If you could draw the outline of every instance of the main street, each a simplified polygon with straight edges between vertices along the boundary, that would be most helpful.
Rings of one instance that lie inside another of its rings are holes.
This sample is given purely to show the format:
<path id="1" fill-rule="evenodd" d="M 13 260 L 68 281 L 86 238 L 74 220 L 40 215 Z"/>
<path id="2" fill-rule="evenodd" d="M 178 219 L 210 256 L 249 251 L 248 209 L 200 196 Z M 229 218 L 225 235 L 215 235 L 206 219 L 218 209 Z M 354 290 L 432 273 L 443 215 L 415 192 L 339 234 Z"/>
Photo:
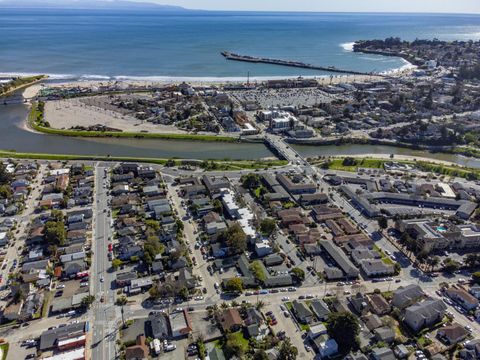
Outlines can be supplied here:
<path id="1" fill-rule="evenodd" d="M 95 296 L 95 300 L 90 311 L 92 318 L 93 329 L 92 346 L 92 358 L 102 360 L 110 360 L 115 358 L 115 344 L 118 321 L 117 312 L 114 303 L 114 292 L 112 288 L 113 276 L 111 272 L 109 272 L 110 264 L 108 260 L 108 244 L 111 240 L 111 219 L 108 209 L 108 190 L 109 166 L 105 164 L 97 163 L 95 166 L 95 182 L 94 223 L 93 239 L 92 243 L 93 259 L 92 271 L 90 278 L 91 293 Z"/>

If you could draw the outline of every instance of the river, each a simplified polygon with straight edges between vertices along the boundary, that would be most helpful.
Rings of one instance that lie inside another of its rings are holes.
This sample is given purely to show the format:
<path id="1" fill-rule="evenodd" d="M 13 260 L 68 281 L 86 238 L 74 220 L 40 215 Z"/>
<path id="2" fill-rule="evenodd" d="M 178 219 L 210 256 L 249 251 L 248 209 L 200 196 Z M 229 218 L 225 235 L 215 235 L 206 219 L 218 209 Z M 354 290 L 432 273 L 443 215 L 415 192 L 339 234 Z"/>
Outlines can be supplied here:
<path id="1" fill-rule="evenodd" d="M 190 141 L 147 139 L 76 138 L 36 133 L 24 128 L 29 109 L 25 104 L 4 106 L 0 108 L 0 149 L 22 152 L 64 154 L 130 157 L 157 158 L 212 159 L 239 159 L 252 160 L 274 156 L 263 144 L 200 142 Z M 480 159 L 469 158 L 453 154 L 433 153 L 389 146 L 373 145 L 312 146 L 294 145 L 293 147 L 303 156 L 307 157 L 337 155 L 380 154 L 390 154 L 429 158 L 447 161 L 470 167 L 480 168 Z"/>

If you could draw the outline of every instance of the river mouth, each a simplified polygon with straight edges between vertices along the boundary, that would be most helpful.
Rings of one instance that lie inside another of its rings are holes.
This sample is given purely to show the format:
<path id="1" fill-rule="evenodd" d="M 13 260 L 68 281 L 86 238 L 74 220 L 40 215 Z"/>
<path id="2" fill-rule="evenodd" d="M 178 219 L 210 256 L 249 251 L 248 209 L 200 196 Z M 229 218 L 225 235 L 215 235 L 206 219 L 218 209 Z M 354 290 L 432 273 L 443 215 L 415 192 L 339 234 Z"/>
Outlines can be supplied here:
<path id="1" fill-rule="evenodd" d="M 76 138 L 32 132 L 24 126 L 29 110 L 28 106 L 21 104 L 0 107 L 0 149 L 20 152 L 75 155 L 151 158 L 209 159 L 254 160 L 269 158 L 274 156 L 266 146 L 260 143 L 225 143 L 176 140 L 148 139 L 122 138 Z M 480 168 L 480 159 L 466 157 L 454 154 L 436 153 L 399 147 L 380 145 L 365 145 L 349 144 L 340 146 L 330 145 L 326 146 L 292 145 L 292 147 L 305 157 L 363 155 L 372 157 L 391 154 L 445 161 L 472 168 Z"/>

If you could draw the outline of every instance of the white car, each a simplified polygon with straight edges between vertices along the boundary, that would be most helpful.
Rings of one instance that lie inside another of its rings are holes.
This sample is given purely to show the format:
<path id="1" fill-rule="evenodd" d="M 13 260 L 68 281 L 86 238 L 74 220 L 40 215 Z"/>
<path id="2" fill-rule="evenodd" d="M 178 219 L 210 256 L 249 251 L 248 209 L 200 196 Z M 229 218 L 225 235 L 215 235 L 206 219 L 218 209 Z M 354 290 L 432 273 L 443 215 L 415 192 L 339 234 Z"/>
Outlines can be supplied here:
<path id="1" fill-rule="evenodd" d="M 64 289 L 65 287 L 65 285 L 64 284 L 60 284 L 58 285 L 57 285 L 56 289 Z"/>
<path id="2" fill-rule="evenodd" d="M 87 282 L 81 282 L 80 285 L 80 287 L 86 287 L 90 284 Z"/>
<path id="3" fill-rule="evenodd" d="M 287 296 L 283 297 L 282 296 L 282 301 L 288 301 L 291 299 Z"/>

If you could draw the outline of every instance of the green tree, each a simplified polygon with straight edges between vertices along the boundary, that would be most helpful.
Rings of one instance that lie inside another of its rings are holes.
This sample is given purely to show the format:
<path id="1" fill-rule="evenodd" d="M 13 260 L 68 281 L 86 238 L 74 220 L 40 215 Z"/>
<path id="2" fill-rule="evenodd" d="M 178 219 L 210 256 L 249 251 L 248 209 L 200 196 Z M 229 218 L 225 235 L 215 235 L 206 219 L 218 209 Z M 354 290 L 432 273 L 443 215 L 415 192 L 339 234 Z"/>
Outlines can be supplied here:
<path id="1" fill-rule="evenodd" d="M 267 354 L 264 350 L 260 350 L 256 351 L 253 357 L 253 360 L 269 360 L 269 358 Z"/>
<path id="2" fill-rule="evenodd" d="M 160 225 L 159 221 L 150 219 L 145 221 L 145 224 L 147 228 L 147 232 L 149 230 L 156 233 L 157 232 L 160 230 Z"/>
<path id="3" fill-rule="evenodd" d="M 239 358 L 243 358 L 248 349 L 248 345 L 240 339 L 234 334 L 231 333 L 226 335 L 226 340 L 224 349 L 226 354 L 229 358 L 235 356 Z"/>
<path id="4" fill-rule="evenodd" d="M 480 271 L 479 271 L 472 273 L 472 278 L 473 282 L 476 282 L 474 283 L 479 284 L 480 282 Z"/>
<path id="5" fill-rule="evenodd" d="M 260 179 L 259 175 L 254 173 L 250 173 L 250 174 L 242 176 L 241 180 L 242 184 L 243 187 L 247 189 L 253 189 L 259 186 L 260 184 Z"/>
<path id="6" fill-rule="evenodd" d="M 444 270 L 445 271 L 449 273 L 453 273 L 459 269 L 460 268 L 460 264 L 456 261 L 450 258 L 447 258 L 444 262 L 443 266 Z"/>
<path id="7" fill-rule="evenodd" d="M 300 281 L 304 281 L 305 279 L 305 271 L 303 269 L 296 267 L 294 268 L 292 268 L 291 271 L 296 278 Z"/>
<path id="8" fill-rule="evenodd" d="M 6 166 L 2 163 L 0 163 L 0 185 L 2 185 L 9 184 L 12 178 L 12 174 L 10 173 L 6 170 Z"/>
<path id="9" fill-rule="evenodd" d="M 383 217 L 378 218 L 378 225 L 381 230 L 384 230 L 388 228 L 388 221 L 386 217 L 382 216 Z"/>
<path id="10" fill-rule="evenodd" d="M 335 313 L 330 313 L 328 317 L 326 326 L 329 334 L 336 341 L 339 346 L 340 351 L 343 353 L 347 353 L 351 350 L 357 347 L 357 338 L 360 329 L 359 325 L 358 320 L 352 313 L 346 312 L 339 312 Z"/>
<path id="11" fill-rule="evenodd" d="M 117 270 L 117 269 L 123 265 L 123 261 L 117 258 L 114 258 L 111 263 L 113 269 Z"/>
<path id="12" fill-rule="evenodd" d="M 45 229 L 44 231 L 45 235 L 45 239 L 48 243 L 52 244 L 61 245 L 61 246 L 65 245 L 66 237 L 66 232 L 65 227 L 63 222 L 48 221 L 45 225 Z"/>
<path id="13" fill-rule="evenodd" d="M 228 245 L 232 254 L 238 254 L 244 252 L 247 248 L 247 237 L 240 225 L 241 224 L 235 223 L 226 230 L 221 233 L 219 237 L 219 241 L 225 241 Z"/>
<path id="14" fill-rule="evenodd" d="M 287 337 L 280 345 L 278 349 L 279 351 L 278 360 L 294 360 L 297 358 L 298 354 L 298 350 L 293 344 L 292 346 L 291 340 Z"/>
<path id="15" fill-rule="evenodd" d="M 95 296 L 91 295 L 86 295 L 88 296 L 83 297 L 81 301 L 81 305 L 86 308 L 88 308 L 92 305 L 95 300 Z"/>
<path id="16" fill-rule="evenodd" d="M 263 236 L 270 236 L 275 230 L 276 226 L 276 222 L 274 219 L 270 218 L 266 218 L 262 220 L 260 224 L 260 230 Z"/>
<path id="17" fill-rule="evenodd" d="M 127 304 L 128 302 L 128 298 L 127 300 L 126 296 L 119 296 L 121 297 L 117 298 L 115 304 L 118 306 L 122 306 Z"/>
<path id="18" fill-rule="evenodd" d="M 241 293 L 243 290 L 243 285 L 244 287 L 243 280 L 240 278 L 236 277 L 228 280 L 225 285 L 226 290 L 232 292 L 237 293 Z"/>
<path id="19" fill-rule="evenodd" d="M 267 279 L 266 278 L 265 269 L 263 265 L 259 260 L 256 260 L 251 263 L 250 268 L 254 276 L 258 281 L 263 282 Z"/>
<path id="20" fill-rule="evenodd" d="M 54 210 L 51 211 L 50 217 L 52 221 L 59 222 L 64 222 L 64 216 L 62 211 L 54 209 Z"/>
<path id="21" fill-rule="evenodd" d="M 222 214 L 223 212 L 223 207 L 222 203 L 219 199 L 215 199 L 212 204 L 215 212 L 219 214 Z"/>
<path id="22" fill-rule="evenodd" d="M 6 199 L 10 199 L 12 196 L 12 191 L 10 187 L 11 186 L 5 185 L 0 185 L 0 198 Z"/>

